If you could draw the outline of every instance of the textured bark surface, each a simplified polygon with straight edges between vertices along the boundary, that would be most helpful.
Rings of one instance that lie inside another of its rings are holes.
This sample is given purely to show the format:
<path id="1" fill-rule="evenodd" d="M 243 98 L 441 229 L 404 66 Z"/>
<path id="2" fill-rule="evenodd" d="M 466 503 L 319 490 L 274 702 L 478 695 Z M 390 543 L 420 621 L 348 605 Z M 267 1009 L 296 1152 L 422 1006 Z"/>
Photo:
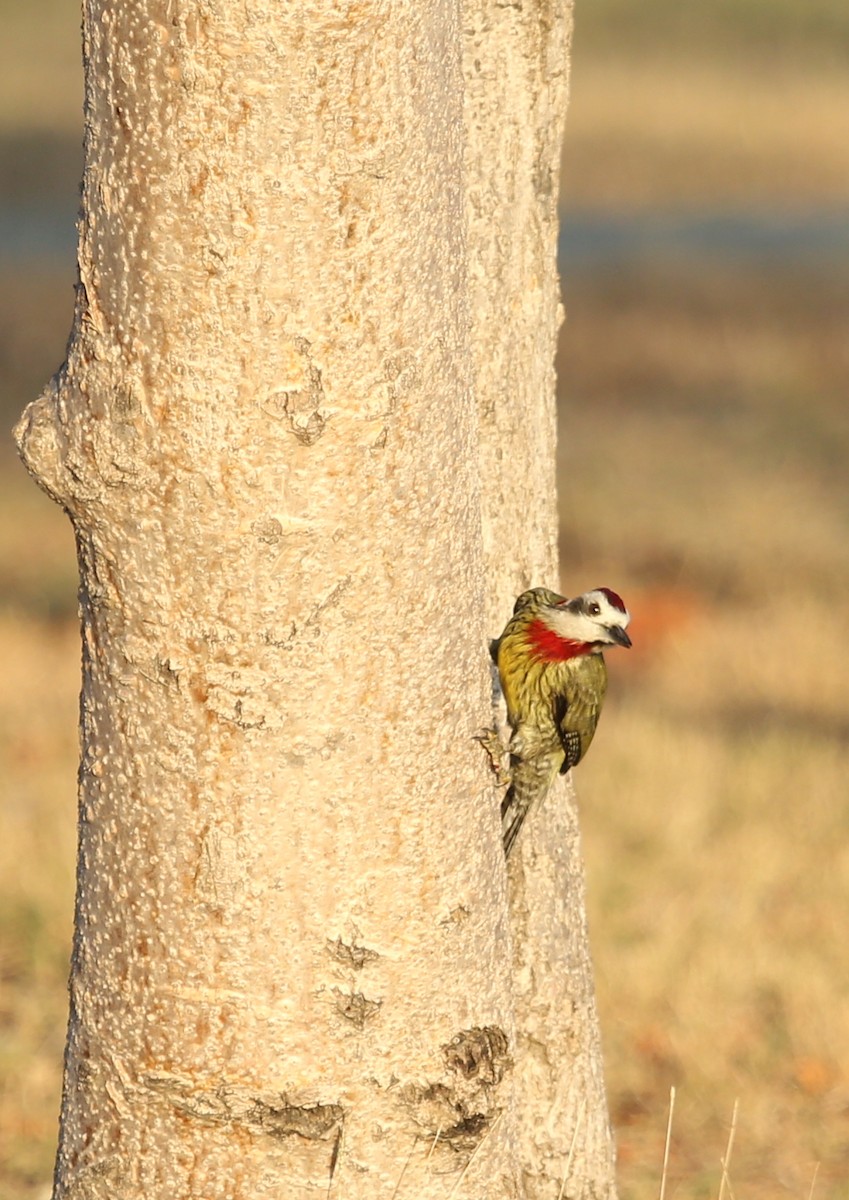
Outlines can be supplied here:
<path id="1" fill-rule="evenodd" d="M 462 1195 L 516 1196 L 509 1150 L 509 1100 L 512 1029 L 504 887 L 494 794 L 473 733 L 488 717 L 476 428 L 468 364 L 460 33 L 456 6 L 333 5 L 114 3 L 89 0 L 85 15 L 87 135 L 77 316 L 65 368 L 20 424 L 21 449 L 31 470 L 73 516 L 81 561 L 84 661 L 79 876 L 69 1041 L 56 1198 L 379 1196 L 414 1197 L 447 1196 L 478 1146 Z"/>
<path id="2" fill-rule="evenodd" d="M 566 0 L 517 6 L 474 0 L 464 10 L 469 231 L 475 385 L 480 419 L 484 555 L 487 577 L 487 631 L 497 636 L 511 614 L 514 597 L 529 586 L 544 585 L 559 590 L 556 530 L 554 347 L 562 315 L 556 269 L 558 171 L 567 104 L 572 5 Z M 585 915 L 584 874 L 574 788 L 558 780 L 542 809 L 529 819 L 510 862 L 510 909 L 516 1025 L 516 1073 L 520 1158 L 528 1200 L 615 1196 L 614 1155 L 605 1096 L 597 1015 Z"/>
<path id="3" fill-rule="evenodd" d="M 554 259 L 557 162 L 565 101 L 569 6 L 466 6 L 464 62 L 458 0 L 429 5 L 211 0 L 185 7 L 168 0 L 87 1 L 84 18 L 87 124 L 78 303 L 66 364 L 19 424 L 20 451 L 35 477 L 69 512 L 77 533 L 82 581 L 83 669 L 78 895 L 56 1200 L 297 1197 L 542 1198 L 562 1196 L 610 1196 L 610 1158 L 584 922 L 575 809 L 559 795 L 534 822 L 507 881 L 491 775 L 472 734 L 491 719 L 486 645 L 526 583 L 555 582 L 553 354 L 558 312 Z"/>

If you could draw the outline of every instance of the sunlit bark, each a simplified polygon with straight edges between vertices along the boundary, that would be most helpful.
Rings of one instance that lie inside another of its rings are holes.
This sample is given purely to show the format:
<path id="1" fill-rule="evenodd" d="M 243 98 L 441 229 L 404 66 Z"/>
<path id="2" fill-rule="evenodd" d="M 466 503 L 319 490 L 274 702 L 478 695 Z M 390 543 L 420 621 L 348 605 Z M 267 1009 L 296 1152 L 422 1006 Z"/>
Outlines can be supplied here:
<path id="1" fill-rule="evenodd" d="M 542 1197 L 558 1193 L 578 1112 L 584 1114 L 565 1196 L 609 1194 L 609 1161 L 587 1133 L 605 1127 L 572 810 L 560 797 L 541 818 L 507 887 L 492 781 L 472 733 L 491 719 L 486 643 L 519 584 L 554 576 L 553 344 L 557 321 L 553 252 L 557 158 L 565 98 L 568 11 L 492 10 L 501 26 L 469 7 L 463 64 L 459 5 L 301 4 L 87 0 L 84 22 L 87 126 L 77 309 L 66 364 L 18 426 L 26 465 L 72 517 L 80 551 L 83 664 L 79 874 L 65 1086 L 55 1197 L 290 1197 Z"/>

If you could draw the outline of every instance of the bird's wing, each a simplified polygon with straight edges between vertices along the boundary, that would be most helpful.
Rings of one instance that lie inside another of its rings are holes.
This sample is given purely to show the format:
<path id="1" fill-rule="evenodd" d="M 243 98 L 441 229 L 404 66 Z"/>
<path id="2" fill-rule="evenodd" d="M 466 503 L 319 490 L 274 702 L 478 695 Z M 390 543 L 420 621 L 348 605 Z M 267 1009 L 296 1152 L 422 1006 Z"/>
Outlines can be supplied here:
<path id="1" fill-rule="evenodd" d="M 552 718 L 565 756 L 559 770 L 559 774 L 564 774 L 579 762 L 582 754 L 582 748 L 580 735 L 576 730 L 567 728 L 566 719 L 569 709 L 569 700 L 564 694 L 556 694 L 552 702 Z"/>

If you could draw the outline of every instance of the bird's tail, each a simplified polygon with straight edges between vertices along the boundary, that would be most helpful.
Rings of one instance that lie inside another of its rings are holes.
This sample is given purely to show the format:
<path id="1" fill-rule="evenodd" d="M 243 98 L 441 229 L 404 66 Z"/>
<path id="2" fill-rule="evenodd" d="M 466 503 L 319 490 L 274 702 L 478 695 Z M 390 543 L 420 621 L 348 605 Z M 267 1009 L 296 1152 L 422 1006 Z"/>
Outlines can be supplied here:
<path id="1" fill-rule="evenodd" d="M 558 759 L 547 754 L 527 760 L 522 760 L 511 756 L 511 782 L 503 798 L 501 806 L 502 832 L 505 856 L 509 857 L 524 822 L 531 810 L 543 800 L 550 787 L 558 768 Z"/>

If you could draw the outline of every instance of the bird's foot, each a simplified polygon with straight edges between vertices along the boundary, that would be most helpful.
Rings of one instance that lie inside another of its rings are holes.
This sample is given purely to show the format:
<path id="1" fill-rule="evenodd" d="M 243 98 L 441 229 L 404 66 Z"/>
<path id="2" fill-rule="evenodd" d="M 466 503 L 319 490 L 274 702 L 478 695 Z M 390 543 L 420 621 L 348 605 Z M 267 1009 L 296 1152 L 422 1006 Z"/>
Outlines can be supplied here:
<path id="1" fill-rule="evenodd" d="M 484 728 L 474 735 L 474 739 L 480 743 L 487 754 L 491 767 L 496 779 L 497 786 L 506 787 L 511 783 L 511 773 L 502 763 L 508 752 L 495 728 Z"/>

